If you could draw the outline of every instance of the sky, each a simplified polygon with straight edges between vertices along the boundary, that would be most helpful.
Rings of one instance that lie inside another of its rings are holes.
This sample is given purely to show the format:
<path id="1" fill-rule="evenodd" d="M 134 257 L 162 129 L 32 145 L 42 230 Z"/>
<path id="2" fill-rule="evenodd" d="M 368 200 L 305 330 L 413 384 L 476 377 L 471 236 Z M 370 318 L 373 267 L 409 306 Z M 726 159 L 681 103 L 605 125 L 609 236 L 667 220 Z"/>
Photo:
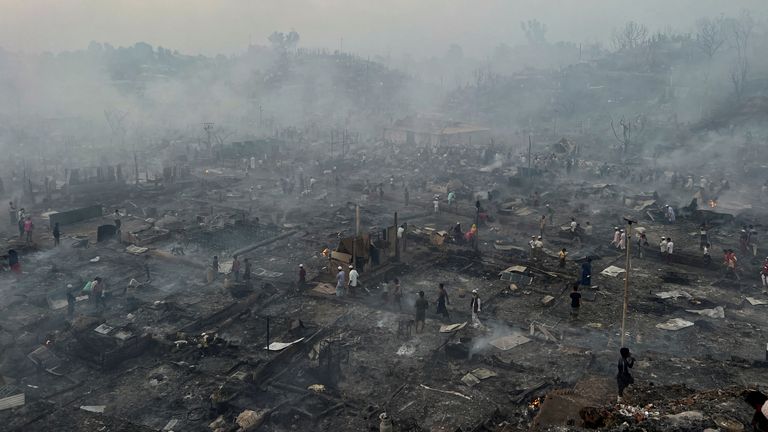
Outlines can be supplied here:
<path id="1" fill-rule="evenodd" d="M 341 45 L 344 50 L 362 54 L 408 54 L 416 56 L 442 55 L 450 44 L 459 44 L 468 56 L 481 57 L 487 55 L 500 43 L 514 44 L 523 41 L 520 21 L 536 18 L 548 26 L 549 41 L 566 40 L 580 42 L 608 41 L 612 29 L 630 20 L 647 24 L 652 31 L 668 26 L 690 32 L 695 20 L 701 16 L 736 15 L 743 9 L 749 9 L 761 19 L 768 15 L 768 0 L 0 0 L 0 46 L 7 50 L 33 52 L 84 49 L 90 41 L 107 42 L 115 46 L 128 45 L 141 41 L 191 54 L 232 54 L 244 51 L 249 43 L 266 44 L 266 37 L 274 31 L 296 30 L 302 37 L 301 46 L 337 49 Z"/>

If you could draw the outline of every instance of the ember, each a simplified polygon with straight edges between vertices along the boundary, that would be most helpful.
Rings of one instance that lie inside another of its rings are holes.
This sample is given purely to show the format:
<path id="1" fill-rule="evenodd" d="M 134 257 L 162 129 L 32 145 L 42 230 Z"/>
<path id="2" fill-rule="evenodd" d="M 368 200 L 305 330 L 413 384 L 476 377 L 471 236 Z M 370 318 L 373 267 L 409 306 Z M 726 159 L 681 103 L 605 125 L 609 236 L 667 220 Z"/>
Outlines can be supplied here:
<path id="1" fill-rule="evenodd" d="M 541 404 L 541 398 L 536 398 L 532 400 L 529 405 L 529 408 L 536 409 L 534 408 L 539 408 Z"/>

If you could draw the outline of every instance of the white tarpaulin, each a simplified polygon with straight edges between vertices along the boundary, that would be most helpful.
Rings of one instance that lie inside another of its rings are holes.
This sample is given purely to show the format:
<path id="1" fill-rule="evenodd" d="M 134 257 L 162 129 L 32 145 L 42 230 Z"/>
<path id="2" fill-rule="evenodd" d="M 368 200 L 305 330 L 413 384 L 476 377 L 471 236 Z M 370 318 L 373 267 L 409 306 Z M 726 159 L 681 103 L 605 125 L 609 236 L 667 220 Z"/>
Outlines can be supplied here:
<path id="1" fill-rule="evenodd" d="M 662 323 L 656 324 L 656 328 L 667 330 L 674 331 L 689 327 L 694 325 L 694 323 L 680 318 L 674 318 Z"/>
<path id="2" fill-rule="evenodd" d="M 440 333 L 450 333 L 463 329 L 467 324 L 467 322 L 462 322 L 464 323 L 445 325 L 441 325 L 440 329 Z"/>
<path id="3" fill-rule="evenodd" d="M 139 255 L 148 251 L 148 248 L 144 247 L 139 247 L 135 245 L 128 245 L 130 246 L 126 247 L 126 252 L 131 254 L 138 255 Z"/>
<path id="4" fill-rule="evenodd" d="M 611 277 L 615 277 L 622 273 L 626 271 L 623 269 L 612 265 L 601 271 L 602 275 Z"/>
<path id="5" fill-rule="evenodd" d="M 264 348 L 270 351 L 280 351 L 292 345 L 302 341 L 305 338 L 301 338 L 291 342 L 286 343 L 282 342 L 273 342 L 267 347 Z"/>
<path id="6" fill-rule="evenodd" d="M 687 312 L 696 314 L 713 318 L 719 318 L 721 319 L 725 317 L 724 310 L 723 306 L 718 306 L 712 309 L 694 310 L 686 310 Z"/>
<path id="7" fill-rule="evenodd" d="M 690 295 L 690 294 L 684 291 L 680 290 L 673 290 L 671 291 L 656 293 L 656 296 L 662 299 L 670 299 L 668 298 L 676 299 L 680 297 L 684 297 L 688 299 L 694 298 Z"/>
<path id="8" fill-rule="evenodd" d="M 526 343 L 530 341 L 530 339 L 522 335 L 518 334 L 516 335 L 510 335 L 495 339 L 489 342 L 491 345 L 501 350 L 505 351 Z"/>
<path id="9" fill-rule="evenodd" d="M 80 409 L 86 411 L 96 413 L 104 413 L 106 406 L 102 405 L 99 405 L 95 406 L 80 406 Z"/>
<path id="10" fill-rule="evenodd" d="M 768 304 L 768 301 L 755 298 L 751 297 L 746 297 L 747 301 L 752 305 L 764 305 Z"/>

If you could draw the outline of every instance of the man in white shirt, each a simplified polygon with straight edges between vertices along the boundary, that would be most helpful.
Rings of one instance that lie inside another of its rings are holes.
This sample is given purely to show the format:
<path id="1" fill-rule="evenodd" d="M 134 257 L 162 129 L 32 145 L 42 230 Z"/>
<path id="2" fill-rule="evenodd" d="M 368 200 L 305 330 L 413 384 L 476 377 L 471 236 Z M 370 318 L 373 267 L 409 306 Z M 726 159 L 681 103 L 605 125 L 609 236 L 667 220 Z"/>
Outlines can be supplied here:
<path id="1" fill-rule="evenodd" d="M 667 218 L 670 224 L 671 223 L 675 223 L 675 212 L 672 206 L 667 205 Z"/>
<path id="2" fill-rule="evenodd" d="M 397 238 L 400 245 L 403 251 L 407 250 L 406 249 L 406 239 L 405 237 L 406 225 L 405 223 L 403 224 L 397 228 Z"/>
<path id="3" fill-rule="evenodd" d="M 530 257 L 531 259 L 535 258 L 535 251 L 536 247 L 535 246 L 536 240 L 536 236 L 531 236 L 531 240 L 528 243 L 528 244 L 530 248 Z"/>
<path id="4" fill-rule="evenodd" d="M 615 247 L 619 248 L 619 243 L 621 236 L 621 234 L 618 227 L 614 227 L 614 232 L 611 244 Z"/>
<path id="5" fill-rule="evenodd" d="M 662 239 L 659 245 L 660 255 L 661 253 L 662 257 L 665 257 L 667 253 L 667 238 L 664 236 L 662 236 Z"/>
<path id="6" fill-rule="evenodd" d="M 667 262 L 670 263 L 672 262 L 672 257 L 674 250 L 674 244 L 671 238 L 667 238 L 666 241 L 667 242 L 666 246 L 666 250 L 667 254 L 666 253 Z"/>
<path id="7" fill-rule="evenodd" d="M 355 298 L 358 284 L 359 273 L 351 264 L 349 267 L 349 277 L 348 288 L 350 297 L 351 296 Z"/>
<path id="8" fill-rule="evenodd" d="M 534 243 L 534 256 L 538 259 L 543 259 L 543 250 L 544 244 L 541 236 L 539 236 Z"/>

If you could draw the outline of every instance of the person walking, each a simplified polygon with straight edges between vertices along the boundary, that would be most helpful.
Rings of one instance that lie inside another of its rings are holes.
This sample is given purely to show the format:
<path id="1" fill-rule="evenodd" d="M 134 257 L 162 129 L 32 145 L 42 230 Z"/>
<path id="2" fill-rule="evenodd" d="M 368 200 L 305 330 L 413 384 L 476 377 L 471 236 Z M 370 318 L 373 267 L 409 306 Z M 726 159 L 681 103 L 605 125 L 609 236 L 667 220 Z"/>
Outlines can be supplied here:
<path id="1" fill-rule="evenodd" d="M 529 253 L 530 251 L 529 258 L 532 260 L 534 260 L 536 256 L 535 255 L 535 251 L 536 247 L 535 246 L 536 240 L 536 236 L 531 236 L 531 241 L 530 239 L 528 243 L 529 247 Z"/>
<path id="2" fill-rule="evenodd" d="M 618 371 L 617 375 L 618 393 L 617 402 L 622 402 L 624 391 L 628 386 L 634 383 L 634 379 L 629 370 L 633 367 L 635 360 L 631 355 L 629 349 L 625 347 L 620 349 L 620 357 L 618 363 Z"/>
<path id="3" fill-rule="evenodd" d="M 470 307 L 471 307 L 471 311 L 472 327 L 479 328 L 483 325 L 479 319 L 479 314 L 482 310 L 482 303 L 477 289 L 472 290 L 472 297 Z"/>
<path id="4" fill-rule="evenodd" d="M 703 251 L 705 246 L 709 243 L 708 231 L 706 223 L 702 223 L 699 229 L 699 236 L 700 250 L 702 250 Z"/>
<path id="5" fill-rule="evenodd" d="M 626 249 L 626 233 L 623 228 L 620 231 L 620 235 L 619 242 L 617 248 L 623 251 L 624 250 Z"/>
<path id="6" fill-rule="evenodd" d="M 423 332 L 425 325 L 426 310 L 427 310 L 429 305 L 427 300 L 425 299 L 425 295 L 424 291 L 419 291 L 418 296 L 419 296 L 415 304 L 415 328 L 417 333 Z"/>
<path id="7" fill-rule="evenodd" d="M 299 264 L 299 268 L 298 281 L 299 287 L 303 287 L 306 283 L 306 271 L 303 265 L 304 264 Z"/>
<path id="8" fill-rule="evenodd" d="M 22 272 L 20 261 L 17 253 L 15 249 L 10 249 L 7 256 L 9 268 L 18 277 Z"/>
<path id="9" fill-rule="evenodd" d="M 406 250 L 406 235 L 407 223 L 403 223 L 402 225 L 397 228 L 397 230 L 396 235 L 400 246 L 403 252 Z"/>
<path id="10" fill-rule="evenodd" d="M 753 225 L 749 225 L 748 229 L 749 229 L 750 246 L 752 251 L 753 257 L 756 257 L 758 252 L 758 231 Z"/>
<path id="11" fill-rule="evenodd" d="M 534 243 L 534 256 L 535 260 L 543 260 L 544 258 L 544 245 L 543 240 L 541 236 L 539 236 Z"/>
<path id="12" fill-rule="evenodd" d="M 25 213 L 25 209 L 21 208 L 18 213 L 18 220 L 17 222 L 19 234 L 19 240 L 22 240 L 24 236 L 24 232 L 25 218 L 26 220 Z"/>
<path id="13" fill-rule="evenodd" d="M 353 267 L 355 266 L 349 265 L 348 292 L 351 297 L 356 297 L 357 293 L 357 289 L 359 281 L 359 275 L 358 271 Z"/>
<path id="14" fill-rule="evenodd" d="M 564 268 L 566 264 L 566 260 L 568 253 L 566 249 L 567 248 L 562 248 L 558 255 L 559 257 L 559 266 L 560 268 Z"/>
<path id="15" fill-rule="evenodd" d="M 571 302 L 571 319 L 577 319 L 579 313 L 582 295 L 578 292 L 579 286 L 579 282 L 574 282 L 572 289 L 572 293 L 570 294 Z"/>
<path id="16" fill-rule="evenodd" d="M 591 270 L 592 272 L 591 258 L 587 258 L 587 260 L 581 266 L 581 286 L 591 286 Z"/>
<path id="17" fill-rule="evenodd" d="M 704 261 L 707 265 L 711 264 L 712 259 L 711 258 L 711 245 L 712 244 L 708 243 L 704 246 L 703 251 L 703 255 Z"/>
<path id="18" fill-rule="evenodd" d="M 238 258 L 238 255 L 234 255 L 233 258 L 232 266 L 231 267 L 231 271 L 233 275 L 236 282 L 239 282 L 240 276 L 241 263 L 240 262 Z"/>
<path id="19" fill-rule="evenodd" d="M 621 236 L 621 232 L 620 232 L 618 227 L 614 227 L 614 231 L 611 243 L 614 247 L 618 248 Z"/>
<path id="20" fill-rule="evenodd" d="M 24 222 L 23 228 L 25 235 L 26 241 L 25 239 L 25 244 L 28 246 L 32 244 L 32 238 L 34 226 L 31 217 L 28 216 Z"/>
<path id="21" fill-rule="evenodd" d="M 437 308 L 436 313 L 442 315 L 444 319 L 450 319 L 450 315 L 448 311 L 447 306 L 450 302 L 448 296 L 447 291 L 446 291 L 443 283 L 440 283 L 439 286 L 438 291 Z"/>
<path id="22" fill-rule="evenodd" d="M 636 246 L 634 252 L 635 252 L 635 256 L 639 258 L 642 258 L 644 254 L 643 251 L 643 237 L 644 233 L 638 232 L 635 235 L 635 240 Z M 647 239 L 645 241 L 647 244 Z"/>
<path id="23" fill-rule="evenodd" d="M 738 261 L 735 252 L 731 249 L 726 249 L 724 256 L 724 264 L 726 268 L 725 276 L 734 279 L 738 280 L 740 279 L 738 275 L 736 267 Z"/>
<path id="24" fill-rule="evenodd" d="M 546 204 L 547 216 L 549 220 L 551 228 L 555 226 L 555 222 L 554 217 L 555 212 L 553 208 L 550 204 Z"/>
<path id="25" fill-rule="evenodd" d="M 666 259 L 668 264 L 671 264 L 674 251 L 674 244 L 671 238 L 669 236 L 666 240 L 666 249 L 667 247 L 666 254 Z"/>
<path id="26" fill-rule="evenodd" d="M 115 209 L 114 214 L 114 224 L 116 228 L 116 235 L 119 243 L 120 241 L 121 243 L 121 228 L 122 224 L 121 220 L 121 216 L 118 209 Z"/>
<path id="27" fill-rule="evenodd" d="M 344 294 L 346 275 L 341 265 L 336 268 L 338 271 L 336 277 L 337 282 L 336 287 L 336 296 L 341 298 Z"/>
<path id="28" fill-rule="evenodd" d="M 394 278 L 394 286 L 392 292 L 392 297 L 393 301 L 396 305 L 399 311 L 402 311 L 402 306 L 401 302 L 402 298 L 402 290 L 400 282 L 398 278 Z"/>
<path id="29" fill-rule="evenodd" d="M 54 226 L 52 234 L 53 234 L 54 242 L 54 246 L 59 246 L 60 244 L 60 234 L 61 236 L 59 224 L 57 221 Z"/>
<path id="30" fill-rule="evenodd" d="M 750 390 L 743 394 L 745 402 L 754 410 L 754 412 L 751 423 L 753 432 L 768 432 L 768 417 L 766 416 L 768 413 L 768 396 L 757 390 Z"/>

